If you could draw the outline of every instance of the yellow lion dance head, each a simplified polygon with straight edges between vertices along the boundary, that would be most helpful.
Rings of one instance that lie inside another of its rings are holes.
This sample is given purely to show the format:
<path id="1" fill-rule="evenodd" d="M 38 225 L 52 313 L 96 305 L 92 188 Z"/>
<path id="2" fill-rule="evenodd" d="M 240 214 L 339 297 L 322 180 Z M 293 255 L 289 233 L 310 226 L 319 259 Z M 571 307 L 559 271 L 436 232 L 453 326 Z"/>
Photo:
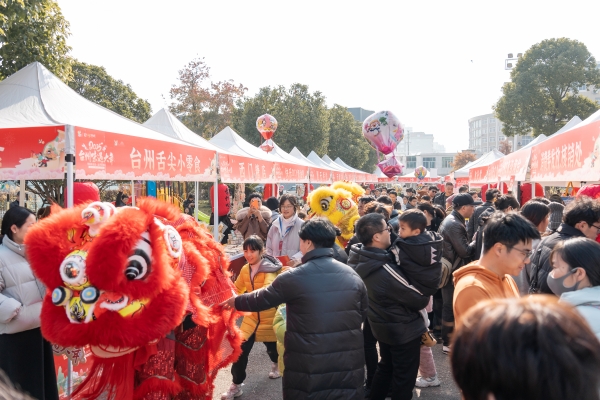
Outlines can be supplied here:
<path id="1" fill-rule="evenodd" d="M 353 201 L 358 204 L 358 198 L 364 195 L 365 191 L 362 186 L 354 182 L 346 181 L 336 181 L 330 186 L 334 189 L 343 189 L 351 193 Z"/>
<path id="2" fill-rule="evenodd" d="M 310 193 L 308 197 L 308 203 L 310 208 L 309 213 L 310 218 L 317 216 L 327 218 L 337 227 L 341 230 L 341 235 L 337 237 L 336 242 L 344 249 L 347 243 L 354 233 L 354 224 L 359 217 L 357 205 L 353 200 L 352 193 L 347 190 L 340 188 L 335 188 L 333 186 L 324 186 L 317 189 Z"/>

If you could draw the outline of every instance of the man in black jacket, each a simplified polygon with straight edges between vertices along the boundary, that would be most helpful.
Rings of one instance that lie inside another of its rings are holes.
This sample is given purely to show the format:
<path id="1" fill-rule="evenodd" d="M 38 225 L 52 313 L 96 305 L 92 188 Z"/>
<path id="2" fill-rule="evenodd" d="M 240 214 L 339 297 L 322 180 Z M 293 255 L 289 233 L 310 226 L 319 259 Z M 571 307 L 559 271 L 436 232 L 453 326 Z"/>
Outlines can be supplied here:
<path id="1" fill-rule="evenodd" d="M 433 204 L 436 204 L 440 206 L 445 210 L 446 210 L 446 199 L 451 196 L 453 195 L 454 187 L 453 183 L 451 182 L 446 182 L 445 187 L 445 192 L 439 193 L 433 198 Z"/>
<path id="2" fill-rule="evenodd" d="M 351 249 L 348 264 L 356 270 L 367 286 L 369 301 L 368 317 L 370 326 L 375 337 L 379 342 L 381 359 L 372 382 L 370 400 L 384 400 L 392 383 L 392 399 L 412 399 L 412 393 L 419 367 L 421 335 L 427 331 L 424 320 L 419 311 L 427 306 L 429 297 L 410 284 L 409 278 L 405 276 L 401 268 L 393 261 L 393 257 L 387 250 L 391 242 L 389 228 L 383 216 L 378 214 L 367 214 L 358 221 L 355 228 L 357 236 L 363 244 L 354 244 Z"/>
<path id="3" fill-rule="evenodd" d="M 563 217 L 563 222 L 557 230 L 557 231 L 544 238 L 534 251 L 534 253 L 531 257 L 531 263 L 526 266 L 526 280 L 530 286 L 529 293 L 532 294 L 536 293 L 553 294 L 547 284 L 547 277 L 552 268 L 551 257 L 551 253 L 558 242 L 566 240 L 572 237 L 586 237 L 594 241 L 600 232 L 600 204 L 597 200 L 593 200 L 589 198 L 578 198 L 566 207 Z"/>
<path id="4" fill-rule="evenodd" d="M 338 399 L 363 400 L 364 361 L 363 338 L 361 327 L 367 315 L 367 295 L 364 283 L 353 269 L 334 260 L 332 247 L 336 238 L 336 229 L 327 219 L 317 219 L 306 222 L 300 230 L 300 249 L 303 253 L 302 264 L 278 276 L 270 286 L 254 292 L 238 296 L 222 303 L 225 308 L 235 307 L 238 311 L 261 311 L 287 303 L 287 328 L 284 341 L 285 351 L 284 356 L 285 372 L 283 378 L 283 398 L 287 400 L 304 399 Z"/>
<path id="5" fill-rule="evenodd" d="M 476 208 L 473 215 L 469 220 L 467 226 L 467 232 L 469 241 L 473 240 L 474 235 L 481 225 L 480 220 L 481 215 L 486 211 L 491 210 L 490 214 L 495 211 L 494 202 L 499 192 L 497 189 L 488 189 L 485 195 L 486 201 L 481 205 Z"/>
<path id="6" fill-rule="evenodd" d="M 468 238 L 467 230 L 465 224 L 465 219 L 473 216 L 475 207 L 482 202 L 475 202 L 470 194 L 466 193 L 462 193 L 455 196 L 452 202 L 453 210 L 444 220 L 440 226 L 438 233 L 443 237 L 443 257 L 452 268 L 452 272 L 471 261 L 475 250 L 475 242 L 471 242 Z M 453 299 L 454 291 L 453 279 L 449 279 L 446 285 L 441 288 L 443 302 L 442 311 L 442 329 L 443 351 L 446 355 L 450 352 L 450 337 L 454 327 Z"/>

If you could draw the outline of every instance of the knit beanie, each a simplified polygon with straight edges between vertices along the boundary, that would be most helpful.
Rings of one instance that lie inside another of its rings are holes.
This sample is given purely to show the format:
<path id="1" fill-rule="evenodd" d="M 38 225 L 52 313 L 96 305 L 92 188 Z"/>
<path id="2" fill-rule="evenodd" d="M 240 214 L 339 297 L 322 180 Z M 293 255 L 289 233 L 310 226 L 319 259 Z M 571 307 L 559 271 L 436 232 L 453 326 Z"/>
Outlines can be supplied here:
<path id="1" fill-rule="evenodd" d="M 551 202 L 548 206 L 550 209 L 550 216 L 548 228 L 554 232 L 560 225 L 562 223 L 564 207 L 561 203 Z"/>

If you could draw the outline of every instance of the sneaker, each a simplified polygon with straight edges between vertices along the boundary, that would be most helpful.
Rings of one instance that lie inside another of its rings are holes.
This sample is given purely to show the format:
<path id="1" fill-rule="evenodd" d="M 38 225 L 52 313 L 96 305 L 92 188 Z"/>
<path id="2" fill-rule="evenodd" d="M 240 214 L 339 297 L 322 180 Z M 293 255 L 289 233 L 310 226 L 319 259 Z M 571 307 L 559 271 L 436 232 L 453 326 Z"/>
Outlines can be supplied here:
<path id="1" fill-rule="evenodd" d="M 440 386 L 440 382 L 436 375 L 430 378 L 418 377 L 416 380 L 415 386 L 420 388 Z"/>
<path id="2" fill-rule="evenodd" d="M 449 346 L 444 345 L 442 350 L 444 354 L 449 355 L 451 351 L 451 347 L 448 345 Z"/>
<path id="3" fill-rule="evenodd" d="M 271 371 L 269 373 L 269 378 L 271 379 L 275 379 L 280 378 L 281 375 L 280 375 L 278 367 L 278 363 L 272 363 Z"/>
<path id="4" fill-rule="evenodd" d="M 243 383 L 238 385 L 239 384 L 232 383 L 228 391 L 227 392 L 222 394 L 221 396 L 221 400 L 230 400 L 238 397 L 242 395 L 243 393 L 242 389 Z"/>

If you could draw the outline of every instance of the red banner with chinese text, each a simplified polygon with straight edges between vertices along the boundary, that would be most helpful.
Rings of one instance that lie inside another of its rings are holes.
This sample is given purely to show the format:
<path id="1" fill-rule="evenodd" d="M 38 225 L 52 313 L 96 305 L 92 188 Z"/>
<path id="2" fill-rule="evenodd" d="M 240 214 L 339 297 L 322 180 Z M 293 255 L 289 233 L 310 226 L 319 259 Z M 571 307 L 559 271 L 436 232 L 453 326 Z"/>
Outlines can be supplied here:
<path id="1" fill-rule="evenodd" d="M 54 179 L 64 179 L 65 153 L 65 126 L 50 126 L 48 127 L 13 128 L 0 129 L 0 180 L 12 180 L 29 179 L 33 180 Z"/>
<path id="2" fill-rule="evenodd" d="M 332 178 L 333 182 L 341 181 L 345 180 L 344 172 L 338 171 L 332 171 Z"/>
<path id="3" fill-rule="evenodd" d="M 221 154 L 220 152 L 219 156 L 220 178 L 225 183 L 272 183 L 276 182 L 301 183 L 308 183 L 309 171 L 307 166 L 275 162 L 233 155 Z"/>
<path id="4" fill-rule="evenodd" d="M 502 181 L 507 182 L 513 177 L 518 181 L 523 181 L 526 179 L 527 171 L 529 164 L 531 152 L 531 148 L 522 149 L 507 155 L 495 161 L 488 166 L 487 179 L 492 182 Z"/>
<path id="5" fill-rule="evenodd" d="M 316 183 L 332 183 L 331 176 L 331 171 L 329 170 L 317 168 L 310 167 L 310 181 Z"/>
<path id="6" fill-rule="evenodd" d="M 76 178 L 128 180 L 136 179 L 141 180 L 212 181 L 216 177 L 215 151 L 204 149 L 190 145 L 180 144 L 170 142 L 99 131 L 75 126 L 76 164 Z"/>
<path id="7" fill-rule="evenodd" d="M 488 166 L 483 166 L 481 167 L 471 168 L 469 171 L 469 183 L 470 185 L 475 184 L 482 184 L 487 183 Z"/>
<path id="8" fill-rule="evenodd" d="M 600 120 L 573 130 L 554 136 L 532 148 L 530 178 L 531 182 L 562 182 L 577 181 L 595 182 L 600 180 L 600 143 Z"/>

